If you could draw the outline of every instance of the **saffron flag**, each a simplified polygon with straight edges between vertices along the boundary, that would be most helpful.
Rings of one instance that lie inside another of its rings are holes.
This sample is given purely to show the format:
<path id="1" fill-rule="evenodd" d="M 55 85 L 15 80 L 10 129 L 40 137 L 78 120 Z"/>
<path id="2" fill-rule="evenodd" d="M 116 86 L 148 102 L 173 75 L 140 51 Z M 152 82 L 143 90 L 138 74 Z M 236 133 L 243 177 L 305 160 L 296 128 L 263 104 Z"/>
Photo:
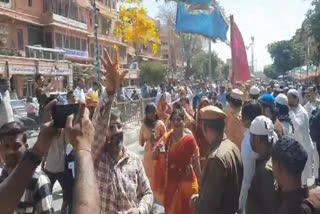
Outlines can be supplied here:
<path id="1" fill-rule="evenodd" d="M 248 64 L 246 49 L 241 33 L 234 21 L 232 15 L 231 18 L 231 40 L 232 60 L 232 73 L 231 80 L 233 84 L 240 81 L 241 82 L 246 82 L 246 81 L 251 79 L 250 70 Z"/>
<path id="2" fill-rule="evenodd" d="M 219 38 L 222 40 L 226 40 L 227 38 L 228 25 L 222 16 L 219 10 L 215 9 L 209 13 L 204 11 L 196 13 L 193 13 L 189 11 L 184 3 L 179 3 L 177 7 L 176 26 L 176 32 L 194 33 L 199 34 L 215 39 Z"/>

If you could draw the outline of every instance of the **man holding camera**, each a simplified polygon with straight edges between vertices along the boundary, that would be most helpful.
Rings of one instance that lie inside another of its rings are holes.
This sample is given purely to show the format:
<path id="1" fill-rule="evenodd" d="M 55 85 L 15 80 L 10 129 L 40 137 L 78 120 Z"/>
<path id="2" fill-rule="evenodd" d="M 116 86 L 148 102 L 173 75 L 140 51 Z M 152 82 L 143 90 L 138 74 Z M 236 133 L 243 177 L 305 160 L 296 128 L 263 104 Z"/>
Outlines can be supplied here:
<path id="1" fill-rule="evenodd" d="M 50 122 L 45 123 L 41 130 L 36 143 L 32 149 L 26 150 L 24 143 L 23 127 L 18 123 L 7 123 L 1 129 L 1 133 L 0 146 L 2 153 L 6 153 L 6 160 L 10 173 L 0 184 L 0 200 L 1 214 L 12 214 L 15 210 L 20 209 L 19 213 L 53 213 L 51 202 L 52 200 L 50 191 L 47 187 L 50 182 L 48 178 L 40 172 L 38 166 L 40 165 L 42 157 L 47 153 L 54 139 L 59 136 L 59 129 L 55 128 L 51 119 L 51 109 L 58 102 L 54 100 L 47 105 L 44 110 L 45 120 Z M 81 104 L 75 121 L 73 116 L 69 116 L 66 123 L 65 132 L 74 149 L 75 159 L 75 184 L 72 213 L 78 214 L 91 213 L 100 213 L 100 199 L 96 180 L 91 152 L 91 145 L 93 141 L 94 133 L 94 128 L 89 118 L 89 112 L 84 103 Z M 21 200 L 25 200 L 29 197 L 35 199 L 29 203 L 20 204 Z M 20 205 L 29 205 L 28 209 L 24 212 Z M 35 194 L 29 194 L 31 188 Z M 37 183 L 33 182 L 37 177 Z M 16 167 L 12 168 L 15 162 Z M 24 197 L 20 197 L 24 194 Z"/>

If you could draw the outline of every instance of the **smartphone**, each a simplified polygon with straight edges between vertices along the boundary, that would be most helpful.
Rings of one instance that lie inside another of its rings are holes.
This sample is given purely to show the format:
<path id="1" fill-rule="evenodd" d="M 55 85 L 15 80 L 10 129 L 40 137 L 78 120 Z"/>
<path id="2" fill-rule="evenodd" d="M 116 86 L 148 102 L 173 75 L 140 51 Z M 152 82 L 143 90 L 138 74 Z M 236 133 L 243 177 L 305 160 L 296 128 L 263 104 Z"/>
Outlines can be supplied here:
<path id="1" fill-rule="evenodd" d="M 76 115 L 78 113 L 79 109 L 79 104 L 70 104 L 66 105 L 57 105 L 53 106 L 52 112 L 52 116 L 55 128 L 65 128 L 66 121 L 68 116 L 72 114 Z"/>

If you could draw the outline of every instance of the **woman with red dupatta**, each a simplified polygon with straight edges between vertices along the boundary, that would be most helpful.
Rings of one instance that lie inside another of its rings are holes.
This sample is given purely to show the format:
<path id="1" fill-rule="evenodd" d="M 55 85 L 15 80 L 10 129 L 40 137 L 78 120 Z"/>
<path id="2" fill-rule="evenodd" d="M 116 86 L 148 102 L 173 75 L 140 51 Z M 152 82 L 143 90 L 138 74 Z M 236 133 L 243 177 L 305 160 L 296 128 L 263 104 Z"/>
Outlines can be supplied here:
<path id="1" fill-rule="evenodd" d="M 161 147 L 164 148 L 165 156 L 165 162 L 163 162 L 158 159 L 158 167 L 156 167 L 155 177 L 157 178 L 155 184 L 155 189 L 164 189 L 164 205 L 166 214 L 194 214 L 189 204 L 190 198 L 193 194 L 198 194 L 198 179 L 201 173 L 199 159 L 199 150 L 195 139 L 192 134 L 186 131 L 184 121 L 184 111 L 180 109 L 176 109 L 171 115 L 170 118 L 172 130 L 164 136 L 163 140 L 159 141 L 154 148 L 154 158 L 160 157 L 159 154 L 161 150 Z M 159 170 L 163 168 L 163 164 L 165 164 L 164 170 Z M 165 180 L 165 182 L 161 181 Z"/>

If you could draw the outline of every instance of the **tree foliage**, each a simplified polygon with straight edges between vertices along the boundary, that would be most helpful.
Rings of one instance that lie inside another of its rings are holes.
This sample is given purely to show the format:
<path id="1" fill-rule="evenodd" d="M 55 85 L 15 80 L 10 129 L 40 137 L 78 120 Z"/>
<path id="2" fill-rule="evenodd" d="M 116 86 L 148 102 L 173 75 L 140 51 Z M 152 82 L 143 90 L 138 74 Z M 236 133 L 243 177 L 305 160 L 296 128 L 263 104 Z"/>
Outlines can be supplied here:
<path id="1" fill-rule="evenodd" d="M 311 50 L 309 50 L 310 56 L 309 56 L 311 61 L 317 64 L 320 62 L 320 0 L 313 0 L 312 3 L 313 9 L 310 9 L 307 14 L 307 17 L 305 21 L 303 26 L 308 37 L 310 37 L 308 43 L 309 41 L 309 48 L 311 48 Z"/>
<path id="2" fill-rule="evenodd" d="M 191 63 L 192 65 L 190 69 L 191 71 L 191 76 L 192 76 L 197 79 L 207 80 L 211 77 L 216 80 L 220 78 L 220 74 L 218 70 L 219 64 L 223 63 L 222 62 L 214 51 L 211 54 L 211 73 L 210 75 L 209 68 L 209 53 L 203 52 L 205 51 L 200 51 L 199 53 L 192 58 Z"/>
<path id="3" fill-rule="evenodd" d="M 229 79 L 230 67 L 228 64 L 223 64 L 222 69 L 222 74 L 224 79 L 227 80 Z"/>
<path id="4" fill-rule="evenodd" d="M 133 42 L 142 44 L 147 45 L 148 40 L 153 41 L 152 47 L 154 55 L 158 52 L 160 44 L 160 36 L 158 31 L 157 31 L 155 22 L 147 17 L 147 11 L 141 4 L 140 0 L 123 0 L 124 3 L 120 5 L 119 12 L 119 16 L 120 24 L 116 26 L 115 31 L 116 35 L 125 41 L 132 45 Z"/>
<path id="5" fill-rule="evenodd" d="M 158 62 L 142 62 L 140 65 L 140 82 L 148 82 L 148 84 L 152 84 L 157 85 L 164 81 L 165 79 L 166 74 L 166 70 L 165 66 Z"/>
<path id="6" fill-rule="evenodd" d="M 272 65 L 268 65 L 270 66 L 266 66 L 264 69 L 264 71 L 263 71 L 266 76 L 272 79 L 276 79 L 279 75 L 278 74 L 275 70 L 274 66 Z"/>
<path id="7" fill-rule="evenodd" d="M 301 52 L 301 48 L 291 40 L 281 40 L 283 41 L 279 41 L 269 44 L 268 47 L 268 52 L 270 53 L 271 57 L 273 60 L 273 66 L 274 70 L 278 75 L 282 75 L 286 72 L 296 67 L 303 65 L 304 61 L 303 53 Z"/>

